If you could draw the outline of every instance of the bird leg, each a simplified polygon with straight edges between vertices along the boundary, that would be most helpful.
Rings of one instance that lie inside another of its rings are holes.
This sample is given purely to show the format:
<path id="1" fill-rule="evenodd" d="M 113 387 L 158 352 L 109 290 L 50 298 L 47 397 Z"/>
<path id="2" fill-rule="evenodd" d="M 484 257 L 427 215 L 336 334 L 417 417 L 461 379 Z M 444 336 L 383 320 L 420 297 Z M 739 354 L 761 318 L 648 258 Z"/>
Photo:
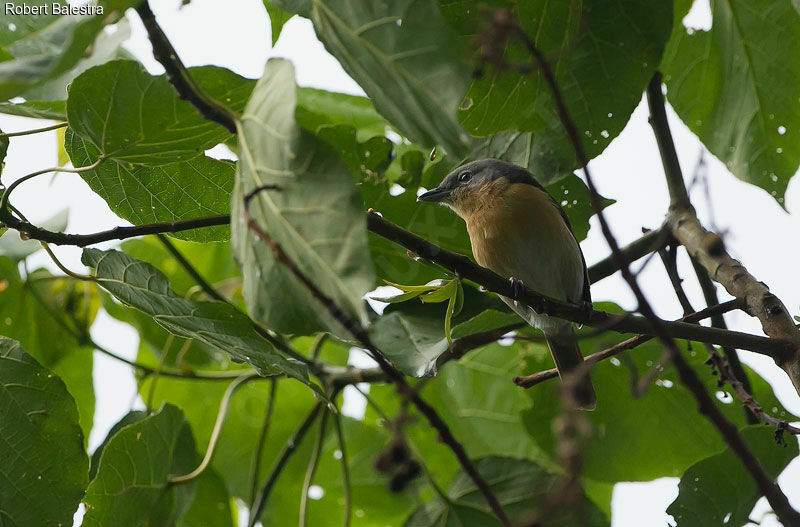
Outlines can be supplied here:
<path id="1" fill-rule="evenodd" d="M 517 301 L 521 297 L 525 287 L 524 282 L 514 277 L 510 277 L 509 280 L 512 288 L 513 300 Z"/>

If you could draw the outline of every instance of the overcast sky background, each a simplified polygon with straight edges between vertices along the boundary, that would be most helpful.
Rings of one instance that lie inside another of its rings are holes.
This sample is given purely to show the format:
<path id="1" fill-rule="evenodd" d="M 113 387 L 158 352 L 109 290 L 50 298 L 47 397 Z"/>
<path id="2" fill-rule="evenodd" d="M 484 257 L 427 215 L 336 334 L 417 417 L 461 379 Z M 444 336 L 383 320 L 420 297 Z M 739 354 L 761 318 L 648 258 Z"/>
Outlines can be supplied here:
<path id="1" fill-rule="evenodd" d="M 293 61 L 299 85 L 357 94 L 364 93 L 317 40 L 310 21 L 294 18 L 286 25 L 276 46 L 271 48 L 268 18 L 260 0 L 193 0 L 190 5 L 179 10 L 180 0 L 151 2 L 156 15 L 186 66 L 215 64 L 252 78 L 260 77 L 268 57 L 284 57 Z M 763 190 L 737 180 L 714 157 L 707 155 L 707 178 L 713 213 L 700 185 L 691 195 L 702 221 L 724 232 L 728 250 L 781 298 L 792 313 L 800 313 L 800 286 L 797 279 L 800 195 L 795 177 L 786 194 L 787 213 Z M 647 121 L 646 104 L 640 104 L 623 133 L 590 166 L 601 194 L 618 201 L 606 211 L 618 240 L 624 244 L 641 236 L 641 227 L 659 227 L 669 202 L 657 147 Z M 60 174 L 55 177 L 41 176 L 15 190 L 14 203 L 35 223 L 45 220 L 66 207 L 70 212 L 68 232 L 88 233 L 123 225 L 99 196 L 95 195 L 77 174 Z M 144 407 L 137 398 L 132 372 L 128 367 L 96 352 L 94 374 L 97 405 L 90 447 L 98 446 L 110 427 L 133 406 Z M 677 495 L 677 478 L 663 478 L 654 482 L 617 484 L 612 498 L 613 527 L 663 526 L 667 523 L 666 507 Z M 32 171 L 56 165 L 57 144 L 55 132 L 12 139 L 3 177 L 6 184 Z M 662 318 L 679 318 L 682 313 L 660 263 L 654 261 L 641 275 L 640 282 Z M 130 328 L 101 313 L 93 328 L 93 337 L 101 344 L 131 359 L 135 358 L 139 336 Z M 770 359 L 748 352 L 740 352 L 743 360 L 772 383 L 781 402 L 795 414 L 800 413 L 800 400 L 783 372 Z M 692 178 L 702 145 L 670 110 L 672 130 L 686 179 Z M 156 75 L 164 71 L 152 57 L 146 35 L 136 15 L 130 14 L 132 36 L 125 46 Z M 612 300 L 627 308 L 634 308 L 633 298 L 622 280 L 614 276 L 592 286 L 594 300 Z M 778 480 L 794 506 L 800 509 L 800 462 L 796 458 Z M 589 265 L 608 255 L 606 243 L 594 219 L 588 238 L 582 245 Z M 707 0 L 699 0 L 683 23 L 694 28 L 708 28 L 712 22 Z M 0 129 L 10 132 L 42 127 L 43 121 L 0 115 Z M 698 306 L 704 304 L 686 256 L 678 259 L 691 301 Z M 738 330 L 762 334 L 757 320 L 737 312 L 726 315 L 727 322 Z M 79 248 L 53 248 L 68 268 L 82 270 Z M 773 517 L 761 517 L 768 507 L 762 497 L 752 516 L 766 526 L 780 525 Z M 41 265 L 57 271 L 42 251 L 30 258 L 31 268 Z M 356 413 L 362 407 L 354 401 L 348 406 Z M 722 300 L 729 297 L 721 290 Z"/>

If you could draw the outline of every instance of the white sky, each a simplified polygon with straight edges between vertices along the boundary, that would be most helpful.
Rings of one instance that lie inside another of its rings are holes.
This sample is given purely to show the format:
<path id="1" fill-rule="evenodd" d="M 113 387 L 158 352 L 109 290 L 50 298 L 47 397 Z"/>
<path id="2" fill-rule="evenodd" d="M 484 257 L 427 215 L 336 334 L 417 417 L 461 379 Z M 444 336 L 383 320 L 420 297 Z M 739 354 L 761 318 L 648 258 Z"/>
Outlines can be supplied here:
<path id="1" fill-rule="evenodd" d="M 293 60 L 300 85 L 358 94 L 362 91 L 316 39 L 309 21 L 296 18 L 287 24 L 275 49 L 270 48 L 269 23 L 261 0 L 196 0 L 178 12 L 179 0 L 152 2 L 159 21 L 187 66 L 210 64 L 224 66 L 252 79 L 261 76 L 267 57 L 284 57 Z M 714 224 L 726 234 L 726 246 L 734 257 L 741 259 L 751 273 L 767 283 L 793 313 L 800 313 L 800 286 L 797 279 L 800 245 L 795 242 L 800 234 L 800 193 L 796 179 L 790 184 L 786 199 L 788 215 L 766 192 L 735 179 L 716 158 L 706 156 Z M 641 236 L 641 226 L 655 228 L 662 222 L 668 201 L 659 154 L 647 121 L 646 105 L 639 105 L 626 129 L 590 167 L 601 193 L 618 201 L 606 211 L 618 240 L 624 244 Z M 123 224 L 77 175 L 61 174 L 53 178 L 42 175 L 15 191 L 14 202 L 35 223 L 46 219 L 65 207 L 70 209 L 69 232 L 93 232 Z M 648 483 L 617 484 L 613 498 L 613 527 L 664 526 L 668 518 L 663 512 L 677 494 L 677 478 L 665 478 Z M 136 402 L 136 388 L 130 368 L 96 353 L 94 374 L 97 406 L 90 446 L 98 445 L 108 430 Z M 54 132 L 12 139 L 3 179 L 6 183 L 43 167 L 56 165 L 56 137 Z M 641 275 L 640 282 L 662 318 L 677 318 L 682 314 L 660 263 L 655 260 Z M 125 356 L 134 359 L 139 338 L 132 329 L 102 314 L 93 328 L 94 339 Z M 800 414 L 800 400 L 783 372 L 768 359 L 749 352 L 740 352 L 743 360 L 771 382 L 785 407 Z M 670 123 L 685 175 L 691 179 L 701 147 L 699 142 L 670 110 Z M 622 280 L 612 277 L 591 287 L 595 300 L 613 300 L 627 308 L 633 308 L 632 296 Z M 133 34 L 126 46 L 155 74 L 164 71 L 152 58 L 144 30 L 135 16 L 130 16 Z M 794 460 L 778 481 L 794 506 L 800 509 L 800 461 Z M 609 251 L 594 219 L 592 229 L 582 247 L 589 265 L 603 258 Z M 691 301 L 697 306 L 704 304 L 686 257 L 678 261 Z M 42 121 L 0 115 L 0 128 L 7 132 L 44 126 Z M 757 320 L 738 312 L 725 316 L 731 328 L 761 334 Z M 695 27 L 708 27 L 710 18 L 707 0 L 697 4 L 685 22 Z M 81 269 L 79 248 L 54 248 L 62 260 L 72 269 Z M 692 197 L 701 219 L 709 226 L 712 217 L 704 195 L 696 191 Z M 32 264 L 54 268 L 42 251 L 30 259 Z M 751 517 L 759 519 L 768 506 L 763 498 Z M 770 515 L 761 525 L 780 525 Z"/>

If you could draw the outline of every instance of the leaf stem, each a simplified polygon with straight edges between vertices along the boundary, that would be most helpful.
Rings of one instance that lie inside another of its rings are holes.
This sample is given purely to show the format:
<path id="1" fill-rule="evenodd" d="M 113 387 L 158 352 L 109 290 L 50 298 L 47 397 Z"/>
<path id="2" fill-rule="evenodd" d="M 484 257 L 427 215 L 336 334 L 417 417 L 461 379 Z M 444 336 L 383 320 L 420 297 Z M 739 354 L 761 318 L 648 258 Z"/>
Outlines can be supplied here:
<path id="1" fill-rule="evenodd" d="M 29 130 L 17 132 L 7 132 L 9 133 L 0 132 L 0 138 L 4 137 L 8 138 L 15 137 L 30 135 L 54 130 L 69 126 L 67 122 L 63 122 L 53 125 L 36 129 Z"/>
<path id="2" fill-rule="evenodd" d="M 274 409 L 277 390 L 277 379 L 271 379 L 270 388 L 264 420 L 260 431 L 259 436 L 253 456 L 251 475 L 251 484 L 250 501 L 251 509 L 255 501 L 258 483 L 260 478 L 261 459 L 268 434 Z"/>
<path id="3" fill-rule="evenodd" d="M 210 463 L 216 448 L 217 443 L 227 416 L 232 398 L 236 391 L 244 384 L 258 376 L 256 372 L 247 372 L 231 382 L 224 393 L 219 406 L 217 417 L 209 442 L 205 455 L 198 467 L 188 474 L 170 477 L 169 484 L 179 484 L 188 482 L 200 476 L 206 469 Z"/>
<path id="4" fill-rule="evenodd" d="M 301 492 L 301 496 L 299 516 L 299 527 L 307 527 L 309 491 L 320 460 L 324 440 L 327 427 L 327 422 L 330 412 L 326 407 L 322 415 L 316 439 L 305 476 Z"/>

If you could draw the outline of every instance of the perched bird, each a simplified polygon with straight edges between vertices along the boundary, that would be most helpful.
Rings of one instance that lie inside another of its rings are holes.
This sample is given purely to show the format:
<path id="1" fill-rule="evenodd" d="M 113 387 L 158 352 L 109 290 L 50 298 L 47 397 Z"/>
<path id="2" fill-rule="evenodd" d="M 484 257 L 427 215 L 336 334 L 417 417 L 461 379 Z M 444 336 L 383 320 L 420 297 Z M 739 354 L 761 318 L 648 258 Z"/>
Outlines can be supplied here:
<path id="1" fill-rule="evenodd" d="M 572 303 L 591 302 L 588 274 L 582 252 L 563 210 L 527 170 L 509 163 L 493 159 L 485 159 L 461 166 L 445 177 L 439 186 L 418 196 L 418 201 L 437 202 L 449 207 L 466 222 L 474 257 L 479 264 L 514 282 L 520 281 L 533 290 L 554 298 Z M 561 377 L 583 363 L 583 359 L 571 322 L 540 314 L 510 298 L 500 298 L 532 326 L 542 331 Z M 583 409 L 595 408 L 595 392 L 587 374 L 576 386 L 573 397 Z"/>

